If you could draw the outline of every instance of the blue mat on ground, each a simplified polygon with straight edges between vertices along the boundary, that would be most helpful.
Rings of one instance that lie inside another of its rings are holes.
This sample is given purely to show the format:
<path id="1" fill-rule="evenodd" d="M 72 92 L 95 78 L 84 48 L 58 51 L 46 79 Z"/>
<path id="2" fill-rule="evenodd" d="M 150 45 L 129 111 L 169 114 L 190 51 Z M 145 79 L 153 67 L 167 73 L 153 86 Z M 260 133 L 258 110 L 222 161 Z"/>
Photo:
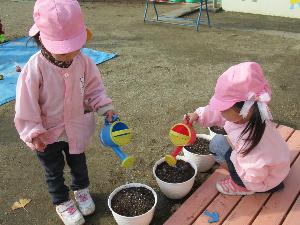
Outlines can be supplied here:
<path id="1" fill-rule="evenodd" d="M 15 94 L 16 84 L 18 77 L 19 73 L 15 72 L 15 66 L 18 65 L 22 68 L 33 54 L 34 54 L 39 50 L 32 41 L 27 43 L 29 37 L 23 37 L 4 43 L 0 45 L 0 74 L 4 75 L 4 79 L 0 81 L 0 105 L 1 105 L 15 99 Z M 100 64 L 117 56 L 116 54 L 111 54 L 90 49 L 86 48 L 83 48 L 82 51 L 94 60 L 96 64 Z"/>

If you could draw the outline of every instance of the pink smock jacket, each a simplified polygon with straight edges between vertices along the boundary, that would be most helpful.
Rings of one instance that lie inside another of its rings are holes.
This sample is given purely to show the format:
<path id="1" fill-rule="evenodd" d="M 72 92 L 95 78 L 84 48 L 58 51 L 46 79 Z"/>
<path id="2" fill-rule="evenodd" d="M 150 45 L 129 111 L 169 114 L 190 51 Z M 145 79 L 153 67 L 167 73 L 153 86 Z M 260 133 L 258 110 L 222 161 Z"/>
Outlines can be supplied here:
<path id="1" fill-rule="evenodd" d="M 233 146 L 233 150 L 230 158 L 239 176 L 247 189 L 257 192 L 265 192 L 279 185 L 288 175 L 290 168 L 290 156 L 288 147 L 286 143 L 279 134 L 274 126 L 271 122 L 266 122 L 266 127 L 261 140 L 255 148 L 245 156 L 239 153 L 242 149 L 244 142 L 239 136 L 247 124 L 236 124 L 225 120 L 222 116 L 220 112 L 212 111 L 211 111 L 208 106 L 198 108 L 196 111 L 199 117 L 198 121 L 201 127 L 219 126 L 224 128 Z"/>
<path id="2" fill-rule="evenodd" d="M 76 56 L 69 68 L 60 68 L 50 62 L 39 52 L 32 56 L 22 70 L 17 83 L 16 94 L 15 117 L 15 125 L 20 137 L 30 148 L 34 150 L 32 139 L 38 136 L 44 144 L 48 145 L 57 141 L 61 135 L 66 134 L 69 144 L 69 150 L 71 154 L 80 154 L 84 151 L 95 129 L 94 111 L 104 108 L 109 109 L 111 105 L 111 99 L 107 97 L 99 70 L 93 61 L 82 53 Z"/>

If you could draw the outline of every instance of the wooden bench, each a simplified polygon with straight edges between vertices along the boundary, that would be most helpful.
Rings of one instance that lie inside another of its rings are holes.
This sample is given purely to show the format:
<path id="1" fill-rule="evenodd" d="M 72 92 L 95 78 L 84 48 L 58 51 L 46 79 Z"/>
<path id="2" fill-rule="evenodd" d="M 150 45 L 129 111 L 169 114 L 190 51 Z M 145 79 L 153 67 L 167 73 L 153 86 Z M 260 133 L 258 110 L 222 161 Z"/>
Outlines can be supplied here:
<path id="1" fill-rule="evenodd" d="M 277 128 L 282 137 L 287 141 L 291 154 L 291 169 L 290 173 L 284 182 L 285 188 L 281 191 L 274 193 L 259 193 L 248 196 L 229 196 L 221 194 L 216 190 L 215 185 L 217 181 L 225 177 L 229 173 L 224 169 L 220 168 L 215 171 L 181 206 L 163 225 L 198 225 L 209 224 L 207 215 L 202 214 L 205 210 L 219 213 L 219 221 L 211 224 L 236 225 L 296 225 L 300 225 L 300 159 L 299 155 L 300 151 L 300 130 L 295 130 L 285 126 L 279 125 Z"/>

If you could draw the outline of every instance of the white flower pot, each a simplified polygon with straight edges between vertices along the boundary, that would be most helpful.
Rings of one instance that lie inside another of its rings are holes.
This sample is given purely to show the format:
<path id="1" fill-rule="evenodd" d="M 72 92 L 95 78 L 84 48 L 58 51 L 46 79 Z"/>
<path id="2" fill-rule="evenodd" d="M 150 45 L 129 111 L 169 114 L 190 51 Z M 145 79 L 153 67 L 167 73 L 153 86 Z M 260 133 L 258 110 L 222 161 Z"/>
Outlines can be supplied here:
<path id="1" fill-rule="evenodd" d="M 211 127 L 208 127 L 209 133 L 212 138 L 218 133 L 213 132 L 210 128 Z M 226 136 L 228 135 L 223 135 Z"/>
<path id="2" fill-rule="evenodd" d="M 194 168 L 195 172 L 195 173 L 192 178 L 191 178 L 187 181 L 180 183 L 168 183 L 158 178 L 155 172 L 158 165 L 159 165 L 165 161 L 164 158 L 161 159 L 156 162 L 153 168 L 153 173 L 159 186 L 161 190 L 168 198 L 173 199 L 180 199 L 187 195 L 190 191 L 194 183 L 196 174 L 197 174 L 197 167 L 195 163 L 183 156 L 177 156 L 176 159 L 178 160 L 180 159 L 186 162 L 190 163 L 190 165 Z"/>
<path id="3" fill-rule="evenodd" d="M 114 218 L 116 221 L 118 225 L 149 225 L 153 217 L 156 205 L 157 205 L 157 195 L 155 191 L 150 187 L 146 185 L 139 183 L 130 183 L 121 186 L 115 189 L 110 195 L 108 199 L 108 206 L 112 213 Z M 114 212 L 111 206 L 111 201 L 115 194 L 122 190 L 123 189 L 129 188 L 131 187 L 143 187 L 149 190 L 153 193 L 155 200 L 155 202 L 152 208 L 147 212 L 141 215 L 132 217 L 128 217 L 117 214 L 119 213 Z"/>
<path id="4" fill-rule="evenodd" d="M 200 172 L 204 172 L 208 170 L 214 165 L 215 161 L 215 160 L 212 154 L 207 155 L 203 155 L 197 154 L 190 152 L 184 148 L 183 147 L 183 152 L 185 157 L 190 160 L 194 162 L 196 165 L 199 173 Z M 212 136 L 211 135 L 201 134 L 197 134 L 196 137 L 198 138 L 202 138 L 210 141 L 212 138 Z"/>

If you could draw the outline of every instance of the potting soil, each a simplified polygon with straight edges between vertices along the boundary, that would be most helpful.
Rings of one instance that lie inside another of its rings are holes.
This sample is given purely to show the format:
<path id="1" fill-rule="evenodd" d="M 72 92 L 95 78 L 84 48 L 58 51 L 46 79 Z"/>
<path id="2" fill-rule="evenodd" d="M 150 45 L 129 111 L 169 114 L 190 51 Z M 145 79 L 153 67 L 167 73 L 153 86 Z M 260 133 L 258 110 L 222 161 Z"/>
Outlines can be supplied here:
<path id="1" fill-rule="evenodd" d="M 227 135 L 227 134 L 224 128 L 223 127 L 213 126 L 209 128 L 212 129 L 210 130 L 217 134 Z"/>
<path id="2" fill-rule="evenodd" d="M 177 162 L 175 166 L 174 167 L 170 166 L 165 162 L 164 162 L 157 166 L 155 173 L 156 173 L 157 177 L 166 182 L 171 183 L 181 183 L 187 181 L 193 177 L 195 173 L 195 171 L 193 167 L 189 163 L 182 160 L 177 160 Z"/>
<path id="3" fill-rule="evenodd" d="M 187 146 L 184 148 L 188 151 L 196 154 L 205 155 L 211 154 L 209 150 L 209 143 L 211 143 L 207 140 L 202 138 L 196 138 L 196 140 L 193 145 Z"/>
<path id="4" fill-rule="evenodd" d="M 142 187 L 131 187 L 129 188 L 123 189 L 117 193 L 116 194 L 112 199 L 111 202 L 111 206 L 114 211 L 120 215 L 130 217 L 141 215 L 149 211 L 153 206 L 155 202 L 155 200 L 154 196 L 152 192 L 146 188 Z"/>

